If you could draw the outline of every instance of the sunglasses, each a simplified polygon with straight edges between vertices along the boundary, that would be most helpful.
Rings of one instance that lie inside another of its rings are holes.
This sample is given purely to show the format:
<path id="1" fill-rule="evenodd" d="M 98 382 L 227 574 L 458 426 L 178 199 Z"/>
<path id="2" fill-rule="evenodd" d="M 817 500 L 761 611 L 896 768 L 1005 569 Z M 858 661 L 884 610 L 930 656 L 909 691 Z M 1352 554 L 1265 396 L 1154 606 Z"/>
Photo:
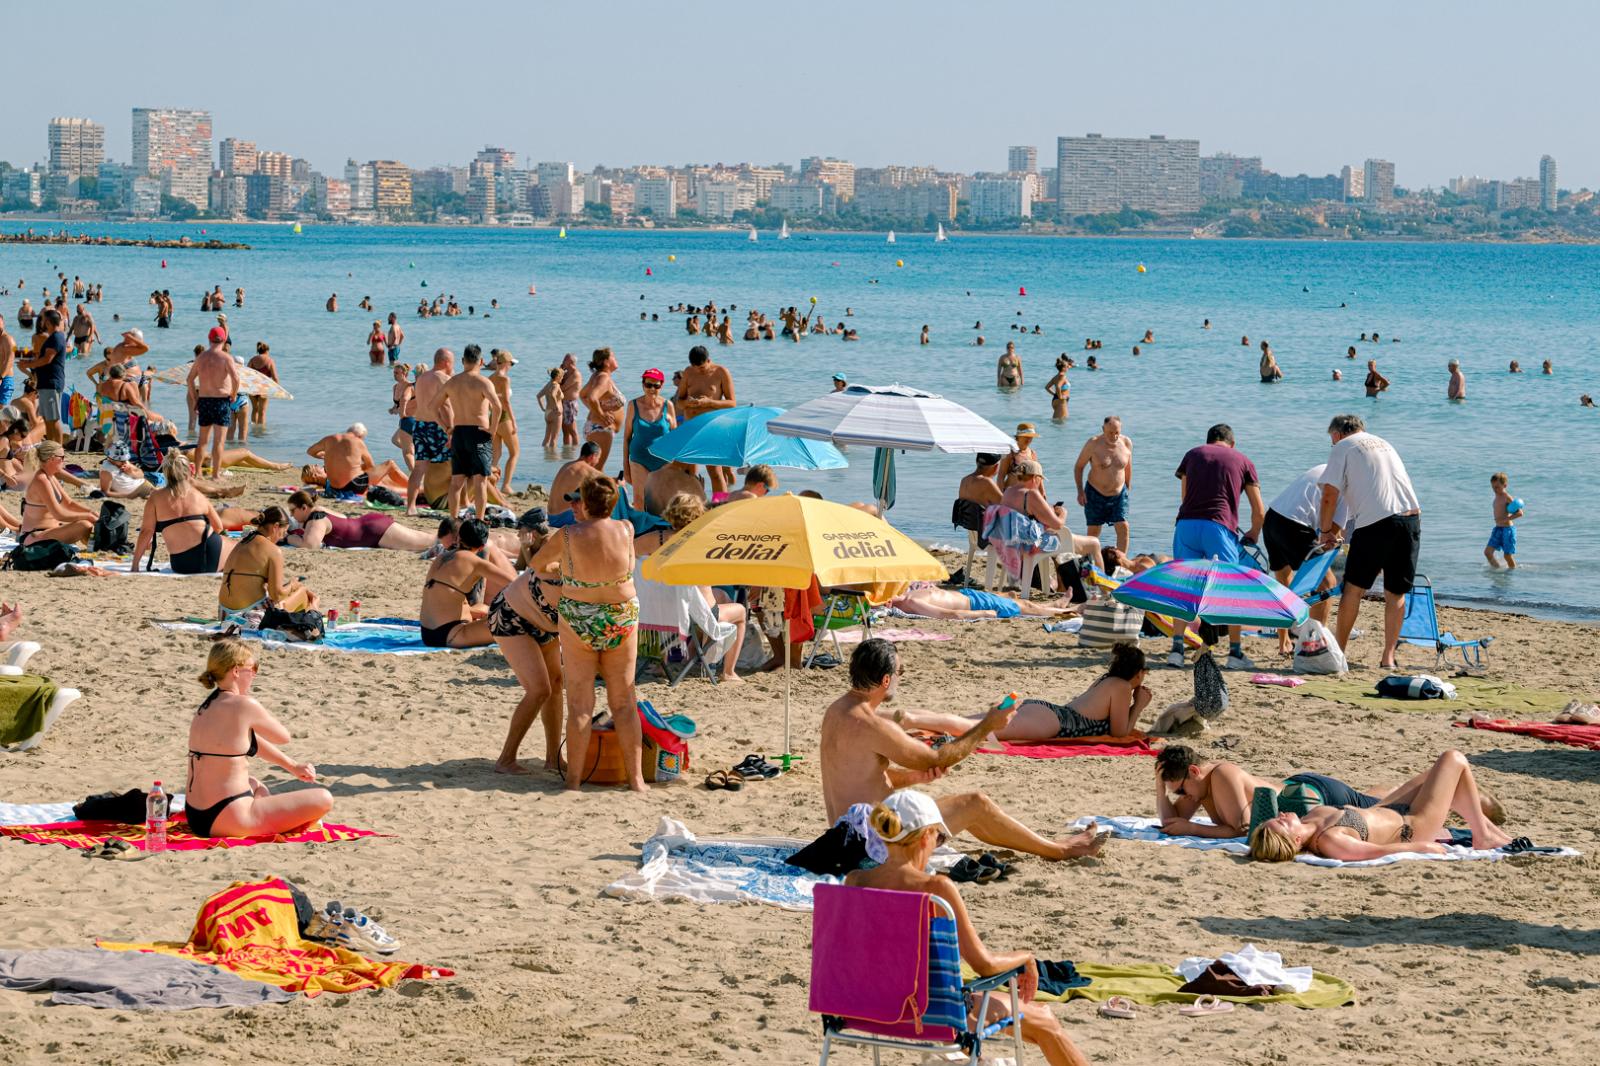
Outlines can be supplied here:
<path id="1" fill-rule="evenodd" d="M 647 381 L 643 383 L 643 387 L 647 389 L 660 389 L 662 386 L 660 382 Z"/>
<path id="2" fill-rule="evenodd" d="M 936 847 L 941 847 L 947 844 L 951 839 L 949 834 L 944 829 L 938 829 L 935 835 Z"/>

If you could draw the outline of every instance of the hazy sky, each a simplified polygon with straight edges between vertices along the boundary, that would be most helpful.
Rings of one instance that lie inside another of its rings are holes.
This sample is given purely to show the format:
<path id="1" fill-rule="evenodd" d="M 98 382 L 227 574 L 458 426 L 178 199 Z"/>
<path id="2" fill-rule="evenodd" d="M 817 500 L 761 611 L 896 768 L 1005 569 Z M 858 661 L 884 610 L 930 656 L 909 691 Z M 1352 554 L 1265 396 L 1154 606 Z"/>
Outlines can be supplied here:
<path id="1" fill-rule="evenodd" d="M 1062 134 L 1196 137 L 1203 151 L 1260 155 L 1271 170 L 1323 174 L 1374 155 L 1395 161 L 1401 186 L 1439 185 L 1456 174 L 1535 176 L 1541 153 L 1555 155 L 1566 188 L 1600 183 L 1600 145 L 1589 127 L 1600 4 L 1556 0 L 1527 10 L 1497 2 L 1231 2 L 1008 3 L 1003 0 L 788 0 L 431 3 L 361 0 L 126 4 L 79 0 L 58 28 L 71 36 L 50 77 L 15 58 L 0 114 L 0 158 L 22 165 L 45 157 L 45 124 L 52 115 L 88 116 L 107 125 L 108 156 L 127 162 L 132 106 L 210 108 L 217 141 L 231 135 L 310 159 L 316 168 L 338 174 L 346 158 L 395 158 L 413 166 L 465 161 L 486 143 L 512 148 L 521 160 L 566 159 L 587 167 L 645 162 L 797 162 L 803 155 L 833 155 L 863 164 L 926 163 L 953 170 L 1002 169 L 1008 144 L 1038 145 L 1041 166 L 1053 165 L 1055 137 Z"/>

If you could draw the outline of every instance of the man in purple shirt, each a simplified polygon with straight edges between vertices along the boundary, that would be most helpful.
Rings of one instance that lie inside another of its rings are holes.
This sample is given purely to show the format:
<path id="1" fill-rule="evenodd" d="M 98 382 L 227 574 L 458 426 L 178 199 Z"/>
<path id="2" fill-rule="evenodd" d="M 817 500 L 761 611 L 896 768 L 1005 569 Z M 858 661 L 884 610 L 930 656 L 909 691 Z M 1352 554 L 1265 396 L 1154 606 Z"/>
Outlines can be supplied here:
<path id="1" fill-rule="evenodd" d="M 1257 473 L 1252 462 L 1235 448 L 1231 427 L 1219 423 L 1208 430 L 1206 444 L 1191 449 L 1183 457 L 1176 471 L 1181 487 L 1181 501 L 1174 533 L 1173 554 L 1177 559 L 1213 559 L 1234 564 L 1241 561 L 1238 506 L 1241 493 L 1250 500 L 1252 523 L 1242 540 L 1253 544 L 1260 534 L 1265 515 Z M 1254 664 L 1243 655 L 1239 627 L 1230 625 L 1227 670 L 1255 670 Z M 1184 643 L 1181 629 L 1174 637 L 1167 664 L 1176 667 L 1184 666 Z"/>

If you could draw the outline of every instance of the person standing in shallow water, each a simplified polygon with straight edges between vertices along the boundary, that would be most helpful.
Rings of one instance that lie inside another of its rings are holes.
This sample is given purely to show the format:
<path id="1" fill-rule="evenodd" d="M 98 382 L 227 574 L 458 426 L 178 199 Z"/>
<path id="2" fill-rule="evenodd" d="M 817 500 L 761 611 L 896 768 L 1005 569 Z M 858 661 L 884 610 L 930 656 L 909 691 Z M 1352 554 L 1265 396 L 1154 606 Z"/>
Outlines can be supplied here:
<path id="1" fill-rule="evenodd" d="M 1068 407 L 1070 395 L 1070 385 L 1067 374 L 1069 362 L 1063 354 L 1055 362 L 1056 373 L 1046 385 L 1046 391 L 1051 395 L 1052 409 L 1052 419 L 1058 421 L 1065 420 L 1068 416 Z"/>

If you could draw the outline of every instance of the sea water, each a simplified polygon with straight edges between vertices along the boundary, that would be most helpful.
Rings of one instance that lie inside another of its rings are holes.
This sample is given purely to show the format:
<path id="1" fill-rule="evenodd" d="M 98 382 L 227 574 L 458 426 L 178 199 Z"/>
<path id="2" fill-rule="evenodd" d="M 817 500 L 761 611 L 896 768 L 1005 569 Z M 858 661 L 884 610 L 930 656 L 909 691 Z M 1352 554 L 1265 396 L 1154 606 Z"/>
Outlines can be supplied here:
<path id="1" fill-rule="evenodd" d="M 546 482 L 564 457 L 540 449 L 543 421 L 533 398 L 563 354 L 613 346 L 622 367 L 616 378 L 630 399 L 645 368 L 680 369 L 693 343 L 670 304 L 733 304 L 736 337 L 749 307 L 774 315 L 790 304 L 859 330 L 858 343 L 822 336 L 711 347 L 713 358 L 732 369 L 739 402 L 789 407 L 827 392 L 836 371 L 861 384 L 901 383 L 954 398 L 1009 432 L 1022 420 L 1038 425 L 1049 498 L 1066 500 L 1073 528 L 1083 529 L 1070 471 L 1081 445 L 1114 413 L 1135 445 L 1130 515 L 1135 549 L 1168 550 L 1178 493 L 1176 462 L 1215 422 L 1227 422 L 1261 474 L 1265 499 L 1327 455 L 1330 416 L 1354 411 L 1402 454 L 1423 503 L 1422 568 L 1446 600 L 1582 618 L 1600 618 L 1594 525 L 1600 412 L 1578 407 L 1581 392 L 1600 393 L 1600 249 L 1574 246 L 1158 240 L 902 235 L 891 247 L 881 234 L 800 234 L 781 242 L 774 233 L 629 231 L 464 228 L 229 225 L 71 224 L 87 234 L 248 242 L 250 251 L 0 245 L 1 304 L 14 333 L 19 277 L 35 302 L 59 270 L 105 284 L 106 302 L 89 306 L 107 343 L 133 324 L 143 328 L 158 368 L 186 362 L 214 319 L 198 310 L 202 292 L 221 284 L 237 354 L 267 340 L 294 401 L 273 402 L 267 431 L 252 434 L 251 447 L 272 458 L 298 460 L 317 437 L 363 420 L 376 457 L 392 457 L 391 372 L 369 366 L 365 340 L 372 322 L 397 311 L 407 335 L 402 358 L 423 363 L 439 345 L 510 348 L 523 453 L 515 480 Z M 965 543 L 949 522 L 950 502 L 969 455 L 901 454 L 893 523 L 925 541 Z M 1502 470 L 1527 506 L 1516 573 L 1489 570 L 1481 553 L 1492 524 L 1489 475 Z M 871 499 L 871 453 L 852 448 L 847 471 L 779 471 L 783 489 L 815 488 L 832 500 Z M 1046 386 L 1060 353 L 1072 354 L 1070 419 L 1052 423 Z M 997 391 L 994 362 L 1014 339 L 1027 371 L 1025 388 Z M 416 303 L 443 293 L 476 310 L 473 317 L 418 319 Z M 177 309 L 173 329 L 157 330 L 147 298 L 153 288 L 170 289 Z M 1256 368 L 1261 339 L 1270 341 L 1286 379 L 1261 385 Z M 1445 400 L 1448 359 L 1460 358 L 1469 382 L 1465 404 Z M 182 391 L 158 384 L 155 409 L 183 419 Z M 1361 387 L 1369 357 L 1393 385 L 1374 400 Z M 1098 372 L 1086 370 L 1085 337 L 1102 339 Z M 235 286 L 248 292 L 244 309 L 232 307 Z M 330 293 L 339 294 L 338 314 L 323 310 Z M 916 343 L 925 323 L 933 343 Z M 370 295 L 375 313 L 355 307 Z"/>

